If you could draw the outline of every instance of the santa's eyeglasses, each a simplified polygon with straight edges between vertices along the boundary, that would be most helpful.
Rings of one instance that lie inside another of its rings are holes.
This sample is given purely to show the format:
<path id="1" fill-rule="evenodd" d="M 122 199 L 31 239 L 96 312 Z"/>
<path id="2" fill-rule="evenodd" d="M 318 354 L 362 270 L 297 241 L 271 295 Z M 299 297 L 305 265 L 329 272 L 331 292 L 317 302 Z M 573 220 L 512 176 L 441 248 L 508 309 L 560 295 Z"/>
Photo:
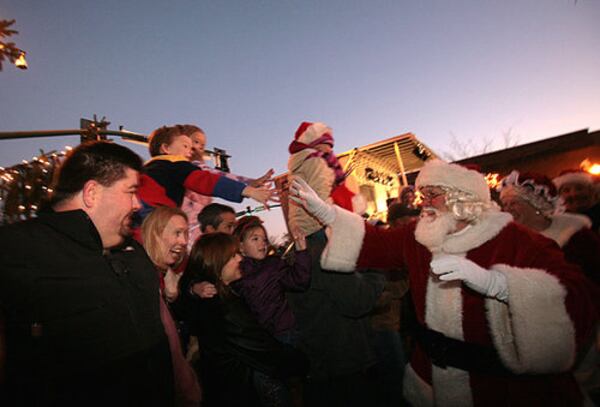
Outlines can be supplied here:
<path id="1" fill-rule="evenodd" d="M 440 187 L 435 186 L 437 187 L 425 187 L 421 188 L 417 191 L 420 196 L 420 200 L 430 202 L 432 201 L 439 197 L 446 195 L 448 191 Z"/>

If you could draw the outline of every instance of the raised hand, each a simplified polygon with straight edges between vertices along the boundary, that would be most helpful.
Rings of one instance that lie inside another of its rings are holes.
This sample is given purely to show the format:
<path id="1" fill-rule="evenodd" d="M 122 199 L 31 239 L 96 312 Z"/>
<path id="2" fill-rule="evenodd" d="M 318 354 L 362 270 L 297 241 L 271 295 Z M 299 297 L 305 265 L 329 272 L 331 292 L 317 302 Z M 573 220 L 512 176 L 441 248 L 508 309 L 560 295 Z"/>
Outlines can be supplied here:
<path id="1" fill-rule="evenodd" d="M 333 206 L 323 201 L 313 189 L 300 177 L 294 177 L 294 178 L 289 188 L 289 195 L 291 200 L 301 205 L 321 222 L 325 225 L 329 225 L 334 222 L 336 214 L 335 210 Z"/>
<path id="2" fill-rule="evenodd" d="M 265 174 L 258 178 L 251 181 L 248 185 L 253 186 L 251 187 L 269 186 L 269 184 L 273 181 L 272 176 L 274 175 L 274 171 L 273 169 L 269 169 Z"/>
<path id="3" fill-rule="evenodd" d="M 278 195 L 276 189 L 264 186 L 258 187 L 247 186 L 242 192 L 243 196 L 251 198 L 259 202 L 264 206 L 266 210 L 269 210 L 269 201 L 274 202 L 278 202 L 279 200 Z"/>
<path id="4" fill-rule="evenodd" d="M 176 300 L 179 294 L 178 284 L 181 277 L 183 273 L 176 273 L 169 267 L 164 277 L 164 293 L 165 297 L 168 302 L 172 302 Z"/>
<path id="5" fill-rule="evenodd" d="M 299 251 L 306 250 L 307 247 L 306 242 L 305 234 L 297 228 L 295 228 L 295 229 L 290 232 L 292 232 L 292 236 L 294 241 L 296 250 Z"/>

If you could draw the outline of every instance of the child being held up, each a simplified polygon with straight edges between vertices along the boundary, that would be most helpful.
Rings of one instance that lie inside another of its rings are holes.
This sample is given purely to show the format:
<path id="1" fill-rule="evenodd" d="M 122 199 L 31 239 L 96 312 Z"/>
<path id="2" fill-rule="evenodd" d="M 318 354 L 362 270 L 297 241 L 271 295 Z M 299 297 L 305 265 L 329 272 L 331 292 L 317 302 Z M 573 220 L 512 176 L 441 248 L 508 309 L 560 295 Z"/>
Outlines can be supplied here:
<path id="1" fill-rule="evenodd" d="M 181 207 L 186 189 L 205 195 L 217 197 L 235 202 L 241 202 L 245 196 L 251 198 L 268 207 L 268 201 L 275 199 L 275 191 L 265 186 L 253 187 L 239 181 L 231 179 L 222 174 L 202 170 L 190 162 L 192 155 L 192 141 L 189 136 L 183 133 L 180 126 L 164 127 L 154 130 L 149 139 L 149 151 L 152 158 L 145 164 L 138 191 L 138 196 L 143 207 L 138 213 L 138 224 L 157 206 Z"/>
<path id="2" fill-rule="evenodd" d="M 244 299 L 260 324 L 281 342 L 295 346 L 298 339 L 295 317 L 288 303 L 285 295 L 286 291 L 293 291 L 298 292 L 305 291 L 310 285 L 310 258 L 306 248 L 306 242 L 303 235 L 296 233 L 294 237 L 296 250 L 294 263 L 290 265 L 278 255 L 268 255 L 269 246 L 266 230 L 259 217 L 254 216 L 248 216 L 239 220 L 233 235 L 240 240 L 240 249 L 243 259 L 240 265 L 242 278 L 232 283 L 231 287 Z M 203 282 L 192 287 L 192 291 L 202 298 L 208 298 L 214 296 L 214 290 L 210 290 Z M 204 284 L 204 290 L 195 290 L 200 284 Z"/>

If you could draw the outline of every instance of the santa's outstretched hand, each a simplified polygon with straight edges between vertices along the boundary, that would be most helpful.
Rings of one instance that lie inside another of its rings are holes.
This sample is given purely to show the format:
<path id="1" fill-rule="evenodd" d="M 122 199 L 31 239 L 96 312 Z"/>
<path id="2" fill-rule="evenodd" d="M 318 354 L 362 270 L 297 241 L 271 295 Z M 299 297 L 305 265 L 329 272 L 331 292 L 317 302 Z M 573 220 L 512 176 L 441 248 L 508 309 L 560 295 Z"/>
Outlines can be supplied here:
<path id="1" fill-rule="evenodd" d="M 299 177 L 295 177 L 289 187 L 289 195 L 291 200 L 303 206 L 306 210 L 308 212 L 314 216 L 324 225 L 329 225 L 333 223 L 336 216 L 336 212 L 333 206 L 322 200 L 314 190 L 310 187 L 306 181 Z"/>
<path id="2" fill-rule="evenodd" d="M 481 267 L 472 261 L 460 256 L 445 254 L 436 255 L 430 264 L 431 270 L 434 274 L 438 275 L 440 280 L 445 281 L 461 280 L 470 288 L 486 296 L 494 298 L 504 302 L 508 301 L 508 288 L 506 276 L 500 272 L 495 270 L 488 270 Z"/>

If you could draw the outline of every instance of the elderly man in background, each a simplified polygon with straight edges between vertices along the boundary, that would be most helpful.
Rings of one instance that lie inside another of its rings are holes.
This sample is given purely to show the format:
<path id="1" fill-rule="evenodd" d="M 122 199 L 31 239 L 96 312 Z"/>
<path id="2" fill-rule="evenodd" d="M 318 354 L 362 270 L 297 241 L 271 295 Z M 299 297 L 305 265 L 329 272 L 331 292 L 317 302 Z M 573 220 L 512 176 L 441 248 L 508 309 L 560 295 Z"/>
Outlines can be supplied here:
<path id="1" fill-rule="evenodd" d="M 567 261 L 580 266 L 583 272 L 600 287 L 600 236 L 591 230 L 592 221 L 587 216 L 576 213 L 563 213 L 558 198 L 557 191 L 550 179 L 540 174 L 534 173 L 520 173 L 515 170 L 502 180 L 500 194 L 500 199 L 504 210 L 512 215 L 515 222 L 534 230 L 555 241 L 563 251 Z"/>
<path id="2" fill-rule="evenodd" d="M 600 233 L 600 203 L 597 196 L 592 175 L 579 169 L 574 170 L 566 170 L 561 172 L 559 176 L 553 179 L 554 184 L 558 190 L 558 194 L 562 199 L 567 212 L 582 214 L 590 218 L 592 222 L 592 228 L 596 233 Z"/>
<path id="3" fill-rule="evenodd" d="M 404 396 L 414 406 L 561 405 L 581 405 L 582 395 L 570 371 L 580 346 L 587 340 L 594 326 L 595 313 L 585 277 L 576 267 L 567 263 L 555 243 L 514 223 L 510 214 L 502 213 L 492 201 L 484 177 L 476 171 L 434 159 L 423 167 L 415 183 L 423 198 L 423 207 L 419 221 L 396 229 L 383 230 L 370 226 L 358 216 L 324 202 L 302 181 L 296 180 L 291 186 L 291 197 L 328 226 L 329 240 L 321 259 L 322 266 L 332 270 L 349 271 L 358 268 L 407 268 L 418 323 L 417 343 L 404 377 Z"/>

